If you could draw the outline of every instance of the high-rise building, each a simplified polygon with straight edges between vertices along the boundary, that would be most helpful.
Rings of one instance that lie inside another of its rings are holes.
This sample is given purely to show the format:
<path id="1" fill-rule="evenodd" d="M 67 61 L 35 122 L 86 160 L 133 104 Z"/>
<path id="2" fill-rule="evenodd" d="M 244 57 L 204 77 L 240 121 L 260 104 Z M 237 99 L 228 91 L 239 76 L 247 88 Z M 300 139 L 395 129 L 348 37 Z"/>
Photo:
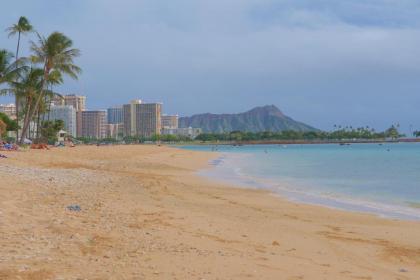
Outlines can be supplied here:
<path id="1" fill-rule="evenodd" d="M 0 104 L 0 112 L 1 112 L 5 114 L 10 118 L 12 119 L 16 119 L 16 108 L 15 104 Z"/>
<path id="2" fill-rule="evenodd" d="M 53 99 L 53 104 L 60 104 L 65 103 L 62 105 L 71 106 L 75 109 L 77 114 L 76 117 L 76 121 L 77 137 L 81 136 L 82 132 L 82 115 L 77 112 L 85 111 L 86 109 L 86 96 L 83 96 L 71 94 L 69 95 L 64 95 L 61 99 L 57 97 Z"/>
<path id="3" fill-rule="evenodd" d="M 95 111 L 81 111 L 77 112 L 77 118 L 81 125 L 78 127 L 77 132 L 78 137 L 84 137 L 95 138 L 99 139 L 107 137 L 107 128 L 106 124 L 107 116 L 107 112 L 104 110 L 97 110 Z"/>
<path id="4" fill-rule="evenodd" d="M 139 100 L 135 100 L 130 103 L 123 106 L 124 124 L 124 135 L 129 136 L 135 136 L 150 137 L 161 133 L 161 112 L 162 104 L 158 103 L 143 103 Z"/>
<path id="5" fill-rule="evenodd" d="M 149 104 L 140 104 L 136 106 L 136 122 L 138 135 L 146 137 L 150 137 L 154 135 L 158 135 L 161 134 L 161 110 L 162 104 L 158 103 L 151 103 Z"/>
<path id="6" fill-rule="evenodd" d="M 72 106 L 76 109 L 77 113 L 79 111 L 85 111 L 86 109 L 86 96 L 80 96 L 72 94 L 73 95 L 65 95 L 64 98 L 64 105 L 68 105 Z"/>
<path id="7" fill-rule="evenodd" d="M 164 115 L 161 117 L 162 125 L 162 129 L 174 129 L 178 128 L 178 115 Z"/>
<path id="8" fill-rule="evenodd" d="M 127 136 L 133 136 L 137 135 L 136 126 L 136 120 L 135 115 L 136 109 L 136 105 L 140 104 L 143 102 L 139 99 L 137 100 L 133 100 L 128 104 L 123 105 L 123 110 L 124 130 L 124 135 Z"/>
<path id="9" fill-rule="evenodd" d="M 69 136 L 70 135 L 74 137 L 76 137 L 77 133 L 76 120 L 76 111 L 74 107 L 72 106 L 51 106 L 49 114 L 45 117 L 45 119 L 49 118 L 51 120 L 62 120 L 64 123 L 64 131 L 65 129 Z"/>
<path id="10" fill-rule="evenodd" d="M 123 107 L 121 106 L 115 106 L 117 107 L 112 107 L 107 109 L 107 112 L 108 124 L 119 124 L 123 123 Z"/>

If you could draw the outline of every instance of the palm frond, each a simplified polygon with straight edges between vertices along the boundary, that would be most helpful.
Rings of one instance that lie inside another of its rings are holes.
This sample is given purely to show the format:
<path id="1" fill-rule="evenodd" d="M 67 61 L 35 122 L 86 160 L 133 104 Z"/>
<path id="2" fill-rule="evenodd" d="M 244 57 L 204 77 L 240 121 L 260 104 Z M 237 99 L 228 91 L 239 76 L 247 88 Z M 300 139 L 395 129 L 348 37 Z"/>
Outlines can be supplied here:
<path id="1" fill-rule="evenodd" d="M 17 25 L 15 23 L 14 25 L 6 29 L 5 28 L 5 32 L 9 33 L 8 34 L 8 38 L 9 38 L 13 36 L 17 34 L 15 33 L 18 33 Z"/>
<path id="2" fill-rule="evenodd" d="M 14 24 L 10 27 L 5 30 L 7 33 L 8 31 L 8 36 L 9 38 L 17 34 L 18 33 L 23 34 L 27 33 L 32 32 L 34 31 L 33 26 L 32 26 L 27 18 L 23 16 L 21 16 L 18 21 L 18 23 Z"/>

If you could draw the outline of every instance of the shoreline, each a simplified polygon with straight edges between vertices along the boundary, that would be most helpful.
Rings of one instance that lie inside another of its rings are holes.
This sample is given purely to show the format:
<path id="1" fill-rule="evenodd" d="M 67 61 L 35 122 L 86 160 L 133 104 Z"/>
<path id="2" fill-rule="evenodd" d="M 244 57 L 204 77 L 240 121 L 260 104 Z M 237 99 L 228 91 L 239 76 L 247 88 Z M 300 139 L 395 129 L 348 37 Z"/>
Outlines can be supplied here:
<path id="1" fill-rule="evenodd" d="M 134 146 L 91 146 L 71 148 L 58 148 L 47 151 L 7 152 L 9 159 L 0 159 L 0 188 L 1 202 L 0 279 L 71 279 L 75 278 L 104 279 L 115 278 L 138 279 L 416 279 L 420 277 L 420 222 L 382 219 L 372 215 L 349 212 L 292 202 L 273 196 L 266 191 L 236 188 L 196 175 L 197 170 L 205 168 L 217 154 L 184 150 L 169 147 Z M 82 211 L 69 211 L 66 206 L 77 204 Z"/>
<path id="2" fill-rule="evenodd" d="M 334 144 L 338 145 L 343 144 L 386 144 L 409 143 L 420 143 L 420 138 L 408 138 L 406 139 L 387 140 L 385 139 L 373 139 L 371 140 L 367 139 L 349 140 L 351 139 L 343 140 L 286 140 L 248 141 L 232 141 L 210 142 L 203 142 L 179 143 L 169 144 L 175 146 L 183 146 L 196 145 L 211 146 L 218 145 L 225 146 L 260 145 L 323 145 Z"/>
<path id="3" fill-rule="evenodd" d="M 202 170 L 198 170 L 197 174 L 206 178 L 225 184 L 231 185 L 240 189 L 264 190 L 272 195 L 291 202 L 299 203 L 327 208 L 342 211 L 364 214 L 371 214 L 377 217 L 391 220 L 395 219 L 409 221 L 420 221 L 420 205 L 417 203 L 412 203 L 413 207 L 389 203 L 360 198 L 346 197 L 338 193 L 332 193 L 328 195 L 309 193 L 302 189 L 299 190 L 293 187 L 293 183 L 287 183 L 283 181 L 277 181 L 269 180 L 254 176 L 237 175 L 235 171 L 236 166 L 223 166 L 226 160 L 234 155 L 226 153 L 210 161 L 211 167 Z M 247 154 L 234 154 L 236 155 L 243 156 Z"/>

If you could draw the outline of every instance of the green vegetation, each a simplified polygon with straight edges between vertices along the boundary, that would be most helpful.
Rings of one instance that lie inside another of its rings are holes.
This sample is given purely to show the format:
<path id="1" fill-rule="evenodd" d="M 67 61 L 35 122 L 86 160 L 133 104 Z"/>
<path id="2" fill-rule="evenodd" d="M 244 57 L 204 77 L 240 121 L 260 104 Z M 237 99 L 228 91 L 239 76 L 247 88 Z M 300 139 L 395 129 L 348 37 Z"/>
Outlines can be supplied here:
<path id="1" fill-rule="evenodd" d="M 75 140 L 87 144 L 111 144 L 115 143 L 134 144 L 153 142 L 156 143 L 180 143 L 203 142 L 231 142 L 235 143 L 244 142 L 285 141 L 345 141 L 376 140 L 395 139 L 403 136 L 398 131 L 398 126 L 392 126 L 383 132 L 375 132 L 375 130 L 367 127 L 356 128 L 348 127 L 343 128 L 339 127 L 335 130 L 331 132 L 319 131 L 312 131 L 302 132 L 293 130 L 278 132 L 247 132 L 235 131 L 227 133 L 203 133 L 193 140 L 188 137 L 173 135 L 155 135 L 151 137 L 131 136 L 122 137 L 118 140 L 114 138 L 99 139 L 93 138 L 78 138 Z"/>
<path id="2" fill-rule="evenodd" d="M 160 135 L 160 141 L 165 142 L 171 143 L 172 142 L 189 142 L 193 141 L 190 137 L 177 135 Z"/>
<path id="3" fill-rule="evenodd" d="M 21 67 L 20 62 L 21 61 L 16 62 L 12 62 L 13 54 L 10 52 L 4 49 L 0 49 L 0 86 L 3 86 L 15 80 L 18 75 L 23 68 Z M 9 89 L 2 88 L 1 90 L 0 88 L 0 94 L 7 94 L 9 91 Z"/>
<path id="4" fill-rule="evenodd" d="M 413 136 L 417 138 L 420 137 L 420 131 L 414 131 L 413 134 Z"/>
<path id="5" fill-rule="evenodd" d="M 160 142 L 165 143 L 188 143 L 194 141 L 188 137 L 184 136 L 170 135 L 154 135 L 150 137 L 132 136 L 119 137 L 119 139 L 113 138 L 106 138 L 100 139 L 88 137 L 81 137 L 75 138 L 75 142 L 79 142 L 85 144 L 114 144 L 118 143 L 125 144 L 137 144 L 153 142 L 154 143 Z"/>
<path id="6" fill-rule="evenodd" d="M 128 144 L 140 143 L 151 142 L 159 142 L 170 143 L 185 142 L 189 142 L 193 141 L 189 137 L 176 135 L 154 135 L 150 137 L 133 136 L 129 136 L 123 137 L 123 141 Z"/>
<path id="7" fill-rule="evenodd" d="M 195 139 L 204 142 L 226 141 L 231 142 L 254 141 L 278 141 L 301 140 L 309 141 L 318 140 L 326 141 L 361 140 L 377 140 L 390 138 L 395 139 L 402 136 L 398 131 L 397 126 L 392 126 L 384 132 L 375 132 L 375 130 L 368 127 L 357 128 L 355 129 L 350 127 L 342 128 L 340 127 L 332 132 L 318 131 L 311 131 L 303 132 L 290 130 L 278 132 L 256 132 L 258 133 L 236 131 L 228 133 L 203 133 Z"/>
<path id="8" fill-rule="evenodd" d="M 64 127 L 64 122 L 61 120 L 56 120 L 52 121 L 46 121 L 42 122 L 41 129 L 41 138 L 40 140 L 45 143 L 52 144 L 56 143 L 58 139 L 57 136 L 59 131 L 63 129 Z"/>
<path id="9" fill-rule="evenodd" d="M 9 36 L 18 35 L 17 47 L 15 55 L 6 50 L 0 50 L 0 94 L 10 94 L 15 97 L 17 113 L 17 117 L 22 126 L 21 134 L 19 140 L 21 145 L 26 137 L 31 138 L 38 142 L 50 140 L 49 136 L 42 135 L 45 128 L 44 124 L 52 125 L 49 123 L 45 123 L 43 119 L 49 110 L 52 98 L 58 95 L 52 89 L 54 85 L 62 84 L 64 75 L 77 79 L 82 70 L 74 63 L 74 59 L 80 55 L 80 51 L 73 47 L 73 43 L 71 39 L 59 32 L 53 32 L 49 36 L 45 37 L 35 32 L 29 21 L 24 17 L 20 17 L 18 22 L 6 30 L 9 34 Z M 37 42 L 30 41 L 30 52 L 27 57 L 19 57 L 21 41 L 21 35 L 27 34 L 33 32 L 35 33 L 37 37 Z M 34 131 L 30 131 L 32 121 L 41 129 Z M 16 59 L 12 63 L 12 57 Z"/>

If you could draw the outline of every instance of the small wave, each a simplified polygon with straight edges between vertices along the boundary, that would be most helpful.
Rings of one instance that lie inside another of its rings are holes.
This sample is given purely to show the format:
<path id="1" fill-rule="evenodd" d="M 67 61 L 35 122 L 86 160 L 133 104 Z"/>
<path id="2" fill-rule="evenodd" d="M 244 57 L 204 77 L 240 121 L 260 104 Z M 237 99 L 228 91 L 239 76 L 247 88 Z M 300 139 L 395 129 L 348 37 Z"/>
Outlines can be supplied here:
<path id="1" fill-rule="evenodd" d="M 218 166 L 222 164 L 223 164 L 224 160 L 225 160 L 225 156 L 221 156 L 213 160 L 209 161 L 209 164 L 213 166 Z"/>

